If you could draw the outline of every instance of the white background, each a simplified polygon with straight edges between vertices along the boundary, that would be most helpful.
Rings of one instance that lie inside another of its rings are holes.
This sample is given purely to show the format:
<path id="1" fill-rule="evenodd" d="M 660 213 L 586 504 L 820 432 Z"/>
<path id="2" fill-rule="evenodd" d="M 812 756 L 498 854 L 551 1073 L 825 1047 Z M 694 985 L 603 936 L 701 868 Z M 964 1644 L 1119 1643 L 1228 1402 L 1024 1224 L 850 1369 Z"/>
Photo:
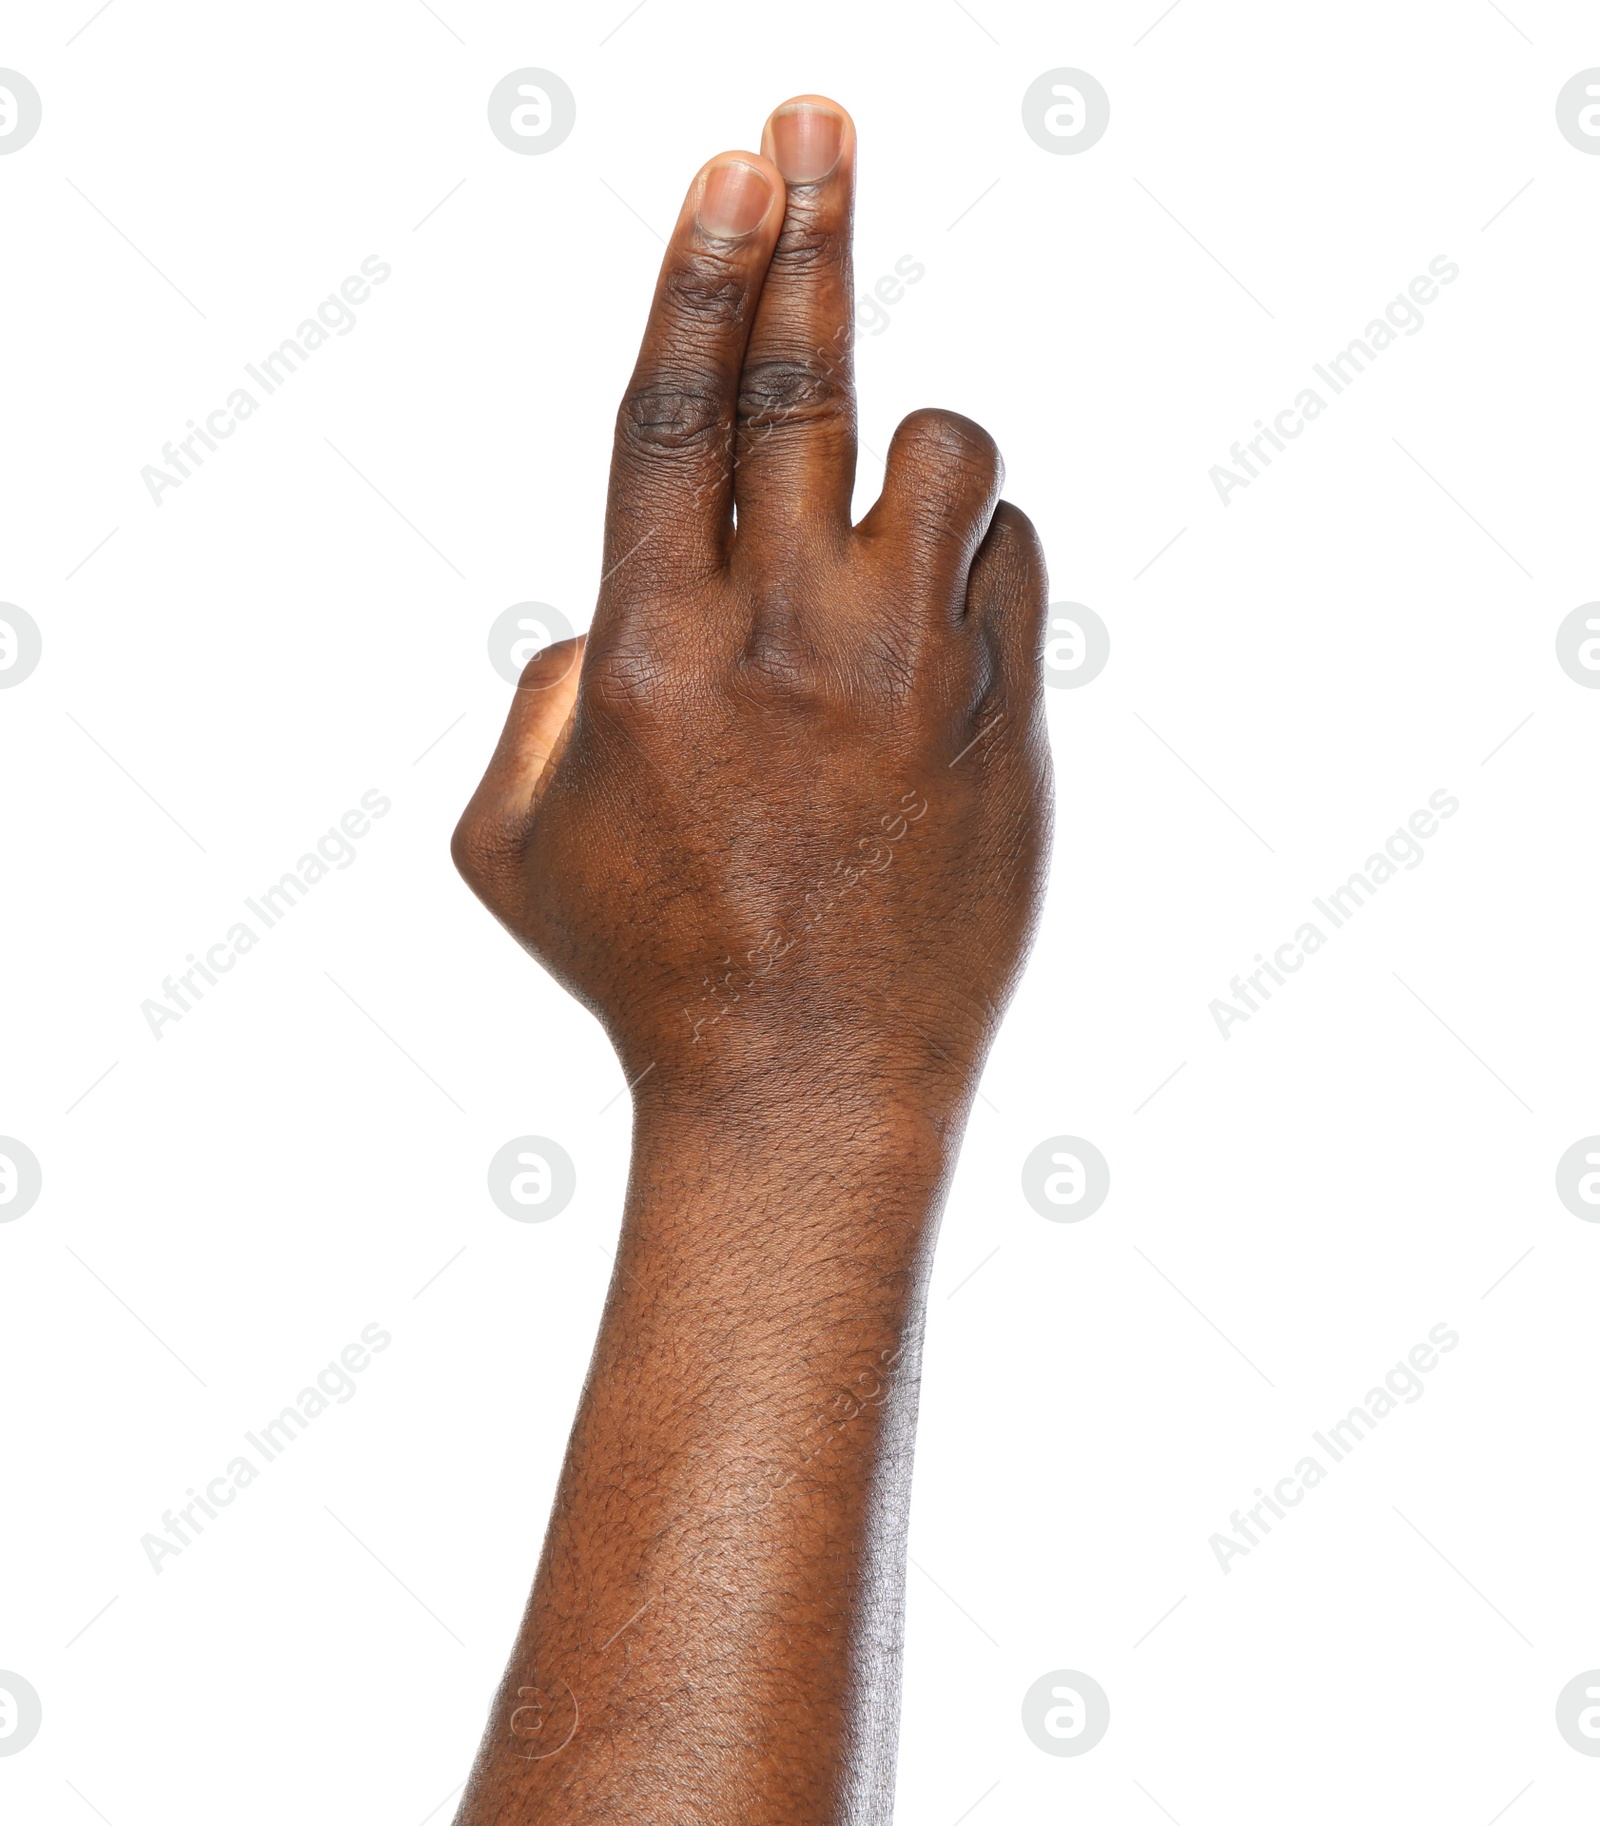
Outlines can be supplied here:
<path id="1" fill-rule="evenodd" d="M 859 287 L 911 254 L 928 270 L 860 349 L 863 439 L 875 452 L 916 405 L 957 407 L 991 427 L 1050 554 L 1054 598 L 1091 604 L 1111 628 L 1112 662 L 1090 687 L 1050 693 L 1059 829 L 1044 930 L 975 1106 L 935 1268 L 917 1470 L 899 1819 L 926 1823 L 1413 1819 L 1520 1826 L 1593 1817 L 1600 1769 L 1556 1733 L 1555 1694 L 1600 1659 L 1593 1470 L 1600 1235 L 1555 1198 L 1557 1157 L 1597 1128 L 1593 774 L 1600 701 L 1557 668 L 1554 629 L 1595 587 L 1596 160 L 1556 132 L 1556 92 L 1600 56 L 1592 9 L 1567 0 L 1272 5 L 1157 0 L 900 5 L 541 7 L 477 0 L 157 6 L 80 0 L 8 8 L 0 55 L 43 95 L 42 131 L 0 167 L 5 373 L 0 591 L 43 628 L 43 663 L 0 703 L 7 823 L 7 1030 L 0 1124 L 41 1158 L 44 1195 L 0 1236 L 6 1486 L 0 1660 L 43 1696 L 39 1738 L 0 1765 L 0 1815 L 22 1824 L 448 1820 L 524 1598 L 609 1269 L 629 1140 L 621 1077 L 596 1027 L 506 939 L 453 875 L 445 845 L 508 704 L 484 641 L 499 610 L 532 598 L 586 625 L 596 585 L 608 437 L 666 232 L 691 173 L 795 91 L 835 94 L 860 124 Z M 1442 787 L 1461 810 L 1256 1018 L 1220 1037 L 1207 1005 Z M 1207 1542 L 1440 1321 L 1462 1339 L 1406 1405 L 1225 1576 Z M 139 1008 L 372 787 L 394 806 L 329 878 L 159 1042 Z M 139 1542 L 371 1322 L 393 1334 L 357 1386 L 157 1576 Z M 374 253 L 394 274 L 200 472 L 154 507 L 138 473 Z M 1461 277 L 1257 482 L 1222 506 L 1206 473 L 1443 253 Z M 524 1132 L 557 1138 L 577 1162 L 578 1194 L 554 1222 L 512 1224 L 486 1195 L 489 1156 Z M 577 130 L 548 157 L 514 157 L 487 130 L 489 89 L 527 64 L 558 71 L 577 96 Z M 1051 157 L 1022 131 L 1023 90 L 1057 65 L 1091 70 L 1111 95 L 1111 130 L 1083 156 Z M 1111 1197 L 1084 1223 L 1046 1223 L 1021 1196 L 1022 1159 L 1056 1134 L 1088 1136 L 1111 1162 Z M 1020 1728 L 1023 1691 L 1063 1666 L 1105 1686 L 1112 1728 L 1088 1756 L 1047 1758 Z"/>

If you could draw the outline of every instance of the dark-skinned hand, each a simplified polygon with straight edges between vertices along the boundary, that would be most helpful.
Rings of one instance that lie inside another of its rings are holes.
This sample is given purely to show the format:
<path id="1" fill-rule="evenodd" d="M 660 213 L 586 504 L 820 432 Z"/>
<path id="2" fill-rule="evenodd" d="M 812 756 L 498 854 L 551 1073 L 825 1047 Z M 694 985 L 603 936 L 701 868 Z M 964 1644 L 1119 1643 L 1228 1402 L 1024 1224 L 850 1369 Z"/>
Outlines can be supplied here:
<path id="1" fill-rule="evenodd" d="M 1043 558 L 1027 517 L 998 498 L 1004 467 L 990 435 L 953 411 L 915 411 L 894 433 L 881 496 L 859 526 L 850 521 L 857 448 L 852 359 L 851 219 L 856 149 L 854 126 L 834 103 L 802 96 L 774 113 L 761 154 L 720 154 L 692 182 L 666 255 L 636 369 L 618 412 L 599 600 L 588 639 L 553 646 L 527 666 L 498 749 L 454 837 L 459 869 L 494 913 L 606 1026 L 630 1083 L 647 1070 L 649 1098 L 763 1097 L 825 1095 L 893 1080 L 919 1105 L 966 1094 L 1003 1008 L 1031 932 L 1047 839 L 1048 771 L 1038 657 L 1046 590 Z"/>

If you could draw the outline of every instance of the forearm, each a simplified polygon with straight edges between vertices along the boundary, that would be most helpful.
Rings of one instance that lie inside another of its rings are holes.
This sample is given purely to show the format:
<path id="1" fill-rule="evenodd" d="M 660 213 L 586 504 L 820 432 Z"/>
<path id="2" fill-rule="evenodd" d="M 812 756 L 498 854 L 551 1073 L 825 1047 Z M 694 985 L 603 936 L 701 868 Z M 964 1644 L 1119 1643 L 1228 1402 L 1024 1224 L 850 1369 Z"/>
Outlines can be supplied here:
<path id="1" fill-rule="evenodd" d="M 676 1122 L 668 1111 L 642 1115 L 617 1267 L 535 1586 L 460 1818 L 464 1826 L 530 1821 L 887 1821 L 894 1759 L 905 1541 L 925 1272 L 957 1125 L 871 1110 L 857 1102 L 849 1121 L 790 1118 L 780 1129 Z"/>

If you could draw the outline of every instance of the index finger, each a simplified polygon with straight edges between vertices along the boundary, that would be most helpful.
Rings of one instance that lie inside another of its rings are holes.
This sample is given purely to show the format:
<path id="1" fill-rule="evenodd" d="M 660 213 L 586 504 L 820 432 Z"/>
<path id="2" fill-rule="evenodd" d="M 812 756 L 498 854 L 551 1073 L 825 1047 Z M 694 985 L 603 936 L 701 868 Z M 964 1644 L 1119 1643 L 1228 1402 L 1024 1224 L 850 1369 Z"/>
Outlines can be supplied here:
<path id="1" fill-rule="evenodd" d="M 652 562 L 668 562 L 680 576 L 698 575 L 723 563 L 731 534 L 733 437 L 740 371 L 756 304 L 783 218 L 785 186 L 776 166 L 756 153 L 722 153 L 706 165 L 691 184 L 665 256 L 637 363 L 618 412 L 607 514 L 605 573 L 609 578 L 646 546 Z"/>

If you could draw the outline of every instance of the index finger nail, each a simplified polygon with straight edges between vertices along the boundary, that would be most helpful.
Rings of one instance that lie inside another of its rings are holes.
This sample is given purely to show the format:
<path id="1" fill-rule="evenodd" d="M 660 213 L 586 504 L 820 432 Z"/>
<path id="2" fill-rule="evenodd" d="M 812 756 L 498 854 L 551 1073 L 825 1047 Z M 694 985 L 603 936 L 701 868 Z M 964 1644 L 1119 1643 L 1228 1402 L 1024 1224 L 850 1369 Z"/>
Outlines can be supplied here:
<path id="1" fill-rule="evenodd" d="M 775 161 L 788 184 L 815 183 L 828 176 L 837 164 L 843 147 L 844 121 L 837 112 L 811 103 L 802 102 L 786 105 L 774 115 L 771 123 Z"/>
<path id="2" fill-rule="evenodd" d="M 698 215 L 699 223 L 705 234 L 722 239 L 734 239 L 750 233 L 762 222 L 772 201 L 772 188 L 766 176 L 758 169 L 736 159 L 712 167 L 705 180 Z"/>

